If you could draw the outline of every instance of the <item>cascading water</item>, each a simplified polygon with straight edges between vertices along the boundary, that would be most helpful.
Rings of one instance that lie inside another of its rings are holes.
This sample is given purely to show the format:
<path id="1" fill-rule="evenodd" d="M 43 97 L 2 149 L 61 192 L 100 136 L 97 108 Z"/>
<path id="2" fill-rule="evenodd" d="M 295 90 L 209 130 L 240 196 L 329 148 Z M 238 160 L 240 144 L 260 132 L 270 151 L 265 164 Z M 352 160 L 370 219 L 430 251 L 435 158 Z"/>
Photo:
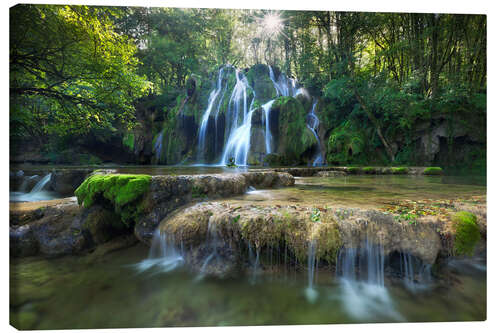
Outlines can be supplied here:
<path id="1" fill-rule="evenodd" d="M 222 88 L 222 84 L 223 72 L 225 67 L 221 67 L 218 74 L 217 84 L 215 88 L 211 91 L 208 102 L 208 106 L 203 115 L 198 136 L 198 161 L 201 161 L 205 150 L 206 132 L 207 124 L 215 102 L 219 96 L 221 92 Z M 221 104 L 220 101 L 217 105 L 217 110 L 217 115 Z"/>
<path id="2" fill-rule="evenodd" d="M 310 303 L 314 303 L 317 299 L 318 293 L 314 288 L 315 269 L 317 260 L 316 259 L 316 240 L 314 239 L 309 242 L 308 253 L 308 286 L 306 289 L 306 297 Z"/>
<path id="3" fill-rule="evenodd" d="M 306 125 L 308 128 L 314 135 L 316 139 L 317 143 L 317 153 L 315 157 L 313 162 L 313 166 L 323 165 L 324 163 L 321 150 L 321 146 L 318 134 L 317 135 L 317 131 L 319 124 L 319 120 L 315 113 L 315 109 L 317 104 L 317 101 L 315 101 L 310 112 L 307 117 Z"/>
<path id="4" fill-rule="evenodd" d="M 389 318 L 393 320 L 405 320 L 395 309 L 388 291 L 385 287 L 384 282 L 384 250 L 383 246 L 373 243 L 367 238 L 365 242 L 361 248 L 351 247 L 343 248 L 339 253 L 337 260 L 337 269 L 336 274 L 341 286 L 341 296 L 346 311 L 353 317 L 364 320 L 379 320 L 382 318 Z"/>
<path id="5" fill-rule="evenodd" d="M 235 73 L 237 81 L 232 93 L 229 103 L 228 118 L 229 116 L 228 123 L 230 127 L 229 136 L 224 148 L 220 165 L 226 165 L 231 157 L 235 159 L 235 164 L 239 166 L 247 166 L 247 157 L 250 146 L 250 140 L 252 120 L 252 116 L 255 109 L 248 110 L 247 101 L 247 89 L 251 89 L 245 76 L 236 69 Z M 240 104 L 243 100 L 243 108 L 240 112 Z M 238 120 L 242 118 L 242 123 Z M 253 98 L 251 104 L 253 104 Z M 242 116 L 240 117 L 241 112 Z"/>
<path id="6" fill-rule="evenodd" d="M 52 175 L 52 173 L 48 173 L 50 174 L 45 175 L 33 188 L 30 192 L 30 194 L 34 194 L 39 192 L 43 190 L 43 189 L 50 180 Z"/>
<path id="7" fill-rule="evenodd" d="M 173 237 L 161 232 L 158 228 L 154 234 L 148 258 L 143 260 L 135 266 L 140 273 L 156 267 L 157 272 L 169 272 L 182 265 L 184 261 L 182 254 L 182 246 L 180 250 L 176 248 Z"/>
<path id="8" fill-rule="evenodd" d="M 209 220 L 207 231 L 206 239 L 206 243 L 210 251 L 209 255 L 205 259 L 201 267 L 198 275 L 195 279 L 199 281 L 205 277 L 208 264 L 213 260 L 217 260 L 217 244 L 218 238 L 217 234 L 216 225 Z"/>
<path id="9" fill-rule="evenodd" d="M 301 94 L 306 94 L 305 88 L 299 88 L 295 79 L 289 78 L 282 74 L 281 73 L 277 79 L 271 65 L 268 65 L 270 78 L 275 88 L 277 96 L 290 96 L 295 97 Z"/>
<path id="10" fill-rule="evenodd" d="M 157 163 L 160 159 L 162 150 L 163 142 L 163 137 L 164 131 L 161 131 L 154 142 L 154 146 L 153 150 L 155 154 L 157 161 Z"/>
<path id="11" fill-rule="evenodd" d="M 263 122 L 265 126 L 265 135 L 266 153 L 268 154 L 272 152 L 272 135 L 270 129 L 270 111 L 272 106 L 274 102 L 274 99 L 261 106 L 264 112 L 263 113 Z"/>
<path id="12" fill-rule="evenodd" d="M 431 280 L 431 266 L 423 263 L 418 259 L 407 253 L 402 253 L 404 254 L 400 254 L 400 269 L 404 283 L 407 289 L 414 292 L 428 288 L 430 284 Z"/>

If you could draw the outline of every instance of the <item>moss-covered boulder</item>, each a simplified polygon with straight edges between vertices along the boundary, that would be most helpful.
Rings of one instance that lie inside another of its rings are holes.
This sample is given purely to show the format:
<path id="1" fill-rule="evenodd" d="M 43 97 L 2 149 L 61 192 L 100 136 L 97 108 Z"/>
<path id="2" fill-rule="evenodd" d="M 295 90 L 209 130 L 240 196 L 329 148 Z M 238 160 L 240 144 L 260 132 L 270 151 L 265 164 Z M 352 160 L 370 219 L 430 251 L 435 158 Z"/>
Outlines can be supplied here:
<path id="1" fill-rule="evenodd" d="M 481 237 L 480 231 L 479 227 L 477 223 L 477 219 L 475 215 L 469 212 L 462 211 L 455 214 L 452 219 L 453 227 L 455 231 L 455 234 L 453 250 L 456 255 L 473 255 L 475 247 Z"/>
<path id="2" fill-rule="evenodd" d="M 113 207 L 115 212 L 120 215 L 122 222 L 130 226 L 141 213 L 143 209 L 142 200 L 149 189 L 151 181 L 151 176 L 147 175 L 108 174 L 106 175 L 94 174 L 85 180 L 75 191 L 79 204 L 83 204 L 84 207 L 88 208 L 97 203 L 107 206 Z"/>
<path id="3" fill-rule="evenodd" d="M 442 175 L 444 173 L 442 169 L 443 168 L 437 167 L 428 167 L 424 169 L 423 174 L 426 175 Z"/>
<path id="4" fill-rule="evenodd" d="M 394 174 L 398 175 L 403 174 L 407 174 L 409 173 L 409 169 L 406 167 L 392 167 L 391 169 L 391 173 Z"/>

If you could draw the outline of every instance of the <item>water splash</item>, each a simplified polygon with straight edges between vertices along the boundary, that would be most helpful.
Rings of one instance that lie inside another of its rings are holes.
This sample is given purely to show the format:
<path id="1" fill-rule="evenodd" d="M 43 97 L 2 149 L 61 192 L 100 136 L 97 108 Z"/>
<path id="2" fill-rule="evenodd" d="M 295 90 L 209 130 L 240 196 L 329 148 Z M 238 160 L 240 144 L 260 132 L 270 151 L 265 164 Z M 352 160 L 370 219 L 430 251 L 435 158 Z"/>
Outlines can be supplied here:
<path id="1" fill-rule="evenodd" d="M 156 273 L 163 272 L 168 272 L 172 271 L 184 263 L 184 259 L 182 255 L 182 245 L 181 250 L 177 249 L 173 237 L 161 232 L 158 228 L 154 234 L 148 258 L 135 265 L 136 269 L 141 273 L 154 268 Z"/>
<path id="2" fill-rule="evenodd" d="M 395 308 L 389 293 L 384 284 L 384 250 L 383 246 L 373 243 L 367 239 L 364 245 L 360 248 L 351 247 L 343 248 L 339 253 L 337 261 L 337 268 L 336 275 L 340 282 L 341 291 L 340 296 L 343 302 L 346 312 L 351 316 L 360 320 L 380 320 L 387 318 L 400 321 L 405 320 Z"/>
<path id="3" fill-rule="evenodd" d="M 49 173 L 37 182 L 30 192 L 23 192 L 19 191 L 10 192 L 9 200 L 13 202 L 30 202 L 37 201 L 50 200 L 54 199 L 58 197 L 57 193 L 50 191 L 44 190 L 44 189 L 50 181 L 53 173 Z"/>
<path id="4" fill-rule="evenodd" d="M 324 165 L 324 161 L 322 156 L 321 147 L 320 141 L 317 132 L 319 125 L 319 120 L 315 113 L 315 109 L 317 104 L 317 101 L 315 101 L 310 112 L 307 117 L 306 125 L 308 129 L 312 132 L 316 139 L 317 143 L 317 153 L 315 157 L 313 162 L 313 166 L 315 166 Z"/>
<path id="5" fill-rule="evenodd" d="M 154 142 L 154 145 L 153 150 L 155 154 L 157 162 L 160 160 L 162 150 L 163 142 L 163 137 L 164 131 L 162 130 L 158 136 L 156 138 Z"/>
<path id="6" fill-rule="evenodd" d="M 314 287 L 315 270 L 317 261 L 316 256 L 316 240 L 314 239 L 309 242 L 308 253 L 308 286 L 305 291 L 306 297 L 310 303 L 314 303 L 317 299 L 318 293 Z"/>

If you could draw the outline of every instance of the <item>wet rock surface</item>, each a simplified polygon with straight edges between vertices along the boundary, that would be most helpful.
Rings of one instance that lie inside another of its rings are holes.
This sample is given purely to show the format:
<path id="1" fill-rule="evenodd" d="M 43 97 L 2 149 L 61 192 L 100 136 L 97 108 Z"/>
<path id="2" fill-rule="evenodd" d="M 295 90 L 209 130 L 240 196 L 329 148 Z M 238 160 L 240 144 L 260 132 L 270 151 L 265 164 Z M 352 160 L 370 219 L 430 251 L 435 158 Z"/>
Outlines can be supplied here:
<path id="1" fill-rule="evenodd" d="M 434 263 L 443 246 L 439 233 L 440 223 L 436 221 L 409 225 L 398 222 L 392 215 L 373 210 L 351 209 L 325 209 L 319 210 L 313 207 L 297 206 L 280 207 L 268 206 L 259 206 L 248 204 L 241 205 L 214 202 L 196 204 L 187 208 L 180 209 L 163 220 L 160 225 L 160 231 L 173 239 L 178 246 L 183 248 L 185 260 L 190 269 L 209 275 L 224 276 L 236 273 L 238 269 L 249 265 L 246 247 L 252 247 L 254 252 L 264 249 L 274 248 L 282 253 L 288 252 L 288 260 L 297 260 L 302 263 L 306 260 L 309 243 L 315 242 L 317 259 L 323 264 L 330 265 L 336 263 L 338 252 L 341 248 L 360 248 L 368 241 L 382 247 L 386 256 L 392 253 L 405 253 L 410 254 L 429 264 Z"/>
<path id="2" fill-rule="evenodd" d="M 277 168 L 272 170 L 279 172 L 284 172 L 289 173 L 295 177 L 310 177 L 314 176 L 327 177 L 336 177 L 345 174 L 365 174 L 388 175 L 398 174 L 419 175 L 424 175 L 425 167 L 409 167 L 405 168 L 383 167 L 354 167 L 332 166 L 326 167 L 316 167 L 308 168 L 304 167 L 290 168 Z M 397 172 L 399 171 L 405 171 L 403 172 Z"/>
<path id="3" fill-rule="evenodd" d="M 150 191 L 145 199 L 145 212 L 144 217 L 137 221 L 134 231 L 138 239 L 146 243 L 150 242 L 157 227 L 162 219 L 174 210 L 191 202 L 240 195 L 246 192 L 250 186 L 257 188 L 268 188 L 294 185 L 294 179 L 290 174 L 273 172 L 248 172 L 246 173 L 203 175 L 177 176 L 153 176 L 150 187 Z"/>

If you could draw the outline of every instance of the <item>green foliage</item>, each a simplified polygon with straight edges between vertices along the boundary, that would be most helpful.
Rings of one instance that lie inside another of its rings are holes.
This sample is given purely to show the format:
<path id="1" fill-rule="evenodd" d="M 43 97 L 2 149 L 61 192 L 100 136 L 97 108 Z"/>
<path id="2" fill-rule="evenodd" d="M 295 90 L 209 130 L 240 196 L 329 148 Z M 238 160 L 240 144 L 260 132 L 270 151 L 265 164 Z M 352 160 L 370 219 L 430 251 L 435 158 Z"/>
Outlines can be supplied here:
<path id="1" fill-rule="evenodd" d="M 409 173 L 409 169 L 406 167 L 392 167 L 391 169 L 391 173 L 394 174 L 407 174 Z"/>
<path id="2" fill-rule="evenodd" d="M 312 222 L 321 222 L 321 213 L 319 209 L 317 208 L 313 208 L 310 218 Z"/>
<path id="3" fill-rule="evenodd" d="M 473 255 L 475 246 L 480 239 L 481 235 L 477 224 L 477 220 L 475 215 L 469 212 L 462 211 L 455 214 L 452 219 L 453 225 L 456 232 L 454 242 L 454 247 L 453 249 L 456 255 Z"/>
<path id="4" fill-rule="evenodd" d="M 96 203 L 107 204 L 111 204 L 114 208 L 115 212 L 121 216 L 122 222 L 128 225 L 138 217 L 142 210 L 141 200 L 148 191 L 152 176 L 144 175 L 110 174 L 111 175 L 94 174 L 86 179 L 75 191 L 79 204 L 83 204 L 86 208 L 90 207 Z"/>
<path id="5" fill-rule="evenodd" d="M 134 73 L 138 62 L 134 55 L 136 48 L 126 36 L 118 33 L 113 24 L 113 20 L 121 14 L 119 10 L 101 7 L 44 5 L 18 5 L 10 9 L 10 79 L 12 130 L 14 135 L 21 135 L 18 130 L 28 135 L 48 135 L 86 134 L 93 129 L 105 129 L 113 132 L 118 125 L 132 126 L 134 119 L 134 101 L 143 96 L 150 85 L 144 78 Z"/>
<path id="6" fill-rule="evenodd" d="M 134 138 L 134 133 L 127 133 L 123 138 L 123 144 L 129 151 L 133 152 L 134 150 L 134 142 L 135 136 Z"/>
<path id="7" fill-rule="evenodd" d="M 327 159 L 330 164 L 344 164 L 352 162 L 355 159 L 363 152 L 365 145 L 365 140 L 363 132 L 356 129 L 352 122 L 348 120 L 343 123 L 338 127 L 334 129 L 330 135 L 328 142 L 328 150 Z"/>
<path id="8" fill-rule="evenodd" d="M 207 197 L 207 195 L 203 189 L 203 188 L 200 187 L 195 185 L 196 186 L 193 186 L 191 190 L 191 194 L 192 198 L 199 198 L 203 199 Z"/>
<path id="9" fill-rule="evenodd" d="M 423 172 L 424 175 L 441 175 L 443 174 L 443 170 L 439 167 L 427 167 Z"/>
<path id="10" fill-rule="evenodd" d="M 234 157 L 230 157 L 228 163 L 227 162 L 226 167 L 233 168 L 237 167 L 236 166 L 235 162 L 235 158 Z"/>

